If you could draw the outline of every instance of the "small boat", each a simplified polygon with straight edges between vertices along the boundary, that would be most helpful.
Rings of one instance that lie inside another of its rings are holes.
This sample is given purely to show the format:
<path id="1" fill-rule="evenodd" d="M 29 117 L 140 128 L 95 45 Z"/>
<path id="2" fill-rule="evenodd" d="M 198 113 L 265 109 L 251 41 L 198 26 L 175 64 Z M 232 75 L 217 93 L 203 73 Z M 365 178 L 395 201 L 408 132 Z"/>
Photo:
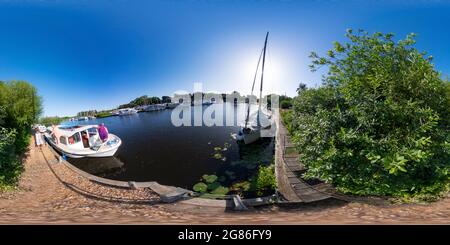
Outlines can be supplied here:
<path id="1" fill-rule="evenodd" d="M 165 108 L 172 109 L 178 106 L 180 103 L 167 103 L 166 106 L 167 107 Z"/>
<path id="2" fill-rule="evenodd" d="M 120 146 L 122 142 L 118 136 L 109 133 L 107 138 L 103 143 L 100 138 L 97 125 L 90 125 L 64 126 L 58 125 L 57 128 L 58 132 L 45 133 L 45 136 L 50 145 L 51 145 L 62 154 L 72 158 L 95 157 L 109 157 L 114 155 Z"/>
<path id="3" fill-rule="evenodd" d="M 250 114 L 250 108 L 252 104 L 248 103 L 247 112 L 245 123 L 239 130 L 237 134 L 231 135 L 238 141 L 242 141 L 246 144 L 250 144 L 260 139 L 261 137 L 261 130 L 270 127 L 270 125 L 266 127 L 262 126 L 261 121 L 265 119 L 269 119 L 272 117 L 264 112 L 262 106 L 262 95 L 264 74 L 265 60 L 266 53 L 267 43 L 269 32 L 267 32 L 265 39 L 264 46 L 259 57 L 250 96 L 253 96 L 253 92 L 258 72 L 261 59 L 262 57 L 261 75 L 260 90 L 258 108 L 256 118 L 256 123 L 249 122 Z"/>
<path id="4" fill-rule="evenodd" d="M 80 117 L 76 120 L 81 121 L 86 121 L 90 118 L 86 117 Z"/>
<path id="5" fill-rule="evenodd" d="M 154 104 L 150 105 L 147 105 L 143 110 L 147 112 L 151 111 L 155 111 L 162 110 L 166 109 L 166 105 L 164 104 Z"/>
<path id="6" fill-rule="evenodd" d="M 139 111 L 133 108 L 125 108 L 123 109 L 119 109 L 117 113 L 118 113 L 119 116 L 122 116 L 135 114 Z"/>

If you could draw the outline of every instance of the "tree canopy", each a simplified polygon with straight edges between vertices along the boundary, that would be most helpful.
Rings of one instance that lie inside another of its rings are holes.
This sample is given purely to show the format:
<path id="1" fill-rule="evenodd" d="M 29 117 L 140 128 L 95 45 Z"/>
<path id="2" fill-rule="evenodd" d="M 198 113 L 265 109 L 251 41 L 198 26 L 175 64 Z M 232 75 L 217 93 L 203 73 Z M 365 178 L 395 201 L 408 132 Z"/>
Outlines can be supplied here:
<path id="1" fill-rule="evenodd" d="M 307 166 L 308 170 L 305 176 L 311 178 L 318 178 L 334 184 L 342 191 L 362 195 L 425 196 L 442 192 L 448 188 L 450 175 L 450 101 L 448 81 L 443 80 L 432 64 L 432 57 L 414 47 L 415 43 L 414 34 L 408 35 L 405 40 L 394 41 L 394 35 L 378 33 L 370 34 L 361 30 L 354 34 L 352 30 L 347 30 L 348 43 L 335 42 L 333 47 L 324 58 L 312 52 L 312 72 L 324 66 L 328 71 L 323 79 L 323 86 L 316 89 L 309 89 L 303 86 L 299 87 L 298 94 L 293 103 L 293 112 L 289 115 L 291 131 L 300 155 L 301 162 Z"/>
<path id="2" fill-rule="evenodd" d="M 18 81 L 4 82 L 0 81 L 0 189 L 4 186 L 13 184 L 17 179 L 22 169 L 22 165 L 19 156 L 24 153 L 29 144 L 31 127 L 37 120 L 42 111 L 42 98 L 38 96 L 36 88 L 24 81 Z"/>

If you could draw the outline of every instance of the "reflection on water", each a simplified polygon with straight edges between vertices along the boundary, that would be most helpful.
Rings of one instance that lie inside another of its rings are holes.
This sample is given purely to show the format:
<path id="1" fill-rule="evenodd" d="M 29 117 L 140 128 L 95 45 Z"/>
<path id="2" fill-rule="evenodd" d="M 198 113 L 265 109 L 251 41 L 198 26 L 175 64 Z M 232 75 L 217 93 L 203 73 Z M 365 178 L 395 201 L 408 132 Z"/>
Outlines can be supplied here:
<path id="1" fill-rule="evenodd" d="M 109 157 L 105 158 L 99 158 L 95 160 L 95 164 L 91 164 L 91 161 L 88 159 L 78 159 L 81 161 L 77 161 L 77 167 L 78 167 L 89 173 L 102 177 L 108 177 L 106 176 L 116 175 L 124 171 L 125 171 L 125 165 L 121 160 L 116 157 Z"/>
<path id="2" fill-rule="evenodd" d="M 241 165 L 245 162 L 258 161 L 265 164 L 273 157 L 273 140 L 269 139 L 264 140 L 253 146 L 240 146 L 231 138 L 231 134 L 236 132 L 243 121 L 236 120 L 238 113 L 245 114 L 245 105 L 235 105 L 228 103 L 212 105 L 223 109 L 226 113 L 226 117 L 235 116 L 235 126 L 226 126 L 174 127 L 171 122 L 171 110 L 166 110 L 140 113 L 128 116 L 118 116 L 92 120 L 78 123 L 87 124 L 98 124 L 102 122 L 107 126 L 110 132 L 120 137 L 123 142 L 114 158 L 94 158 L 68 159 L 72 164 L 90 173 L 112 179 L 128 181 L 157 181 L 162 184 L 173 185 L 190 189 L 205 174 L 211 174 L 224 175 L 226 171 L 231 171 L 236 175 L 249 174 L 243 168 L 251 170 L 256 166 Z M 207 106 L 203 106 L 204 111 Z"/>

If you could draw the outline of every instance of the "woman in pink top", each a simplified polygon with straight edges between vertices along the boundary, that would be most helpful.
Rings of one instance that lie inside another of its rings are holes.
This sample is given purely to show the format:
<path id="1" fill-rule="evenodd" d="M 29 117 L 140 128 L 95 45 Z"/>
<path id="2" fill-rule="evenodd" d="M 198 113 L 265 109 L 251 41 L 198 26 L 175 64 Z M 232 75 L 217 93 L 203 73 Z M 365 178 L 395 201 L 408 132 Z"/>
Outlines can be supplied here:
<path id="1" fill-rule="evenodd" d="M 99 136 L 103 143 L 104 142 L 108 139 L 108 130 L 104 125 L 104 123 L 101 123 L 98 128 Z"/>

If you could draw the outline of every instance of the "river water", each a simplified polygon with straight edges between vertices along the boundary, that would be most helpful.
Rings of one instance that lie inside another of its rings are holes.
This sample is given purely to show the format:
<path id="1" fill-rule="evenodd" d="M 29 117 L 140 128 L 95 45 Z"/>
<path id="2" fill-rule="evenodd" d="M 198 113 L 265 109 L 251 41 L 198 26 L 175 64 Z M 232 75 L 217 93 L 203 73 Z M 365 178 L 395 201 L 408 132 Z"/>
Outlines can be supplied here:
<path id="1" fill-rule="evenodd" d="M 194 184 L 198 182 L 204 174 L 222 176 L 222 182 L 231 182 L 251 176 L 257 169 L 258 164 L 268 164 L 272 161 L 274 145 L 272 138 L 265 139 L 251 145 L 238 144 L 230 135 L 238 131 L 243 119 L 242 116 L 238 119 L 239 115 L 245 115 L 246 104 L 235 105 L 230 103 L 214 104 L 209 106 L 217 111 L 223 110 L 225 115 L 224 120 L 228 117 L 235 116 L 234 125 L 228 126 L 174 126 L 171 122 L 171 115 L 173 110 L 168 109 L 160 111 L 144 112 L 126 116 L 116 116 L 91 120 L 77 123 L 82 124 L 94 124 L 105 123 L 110 132 L 122 138 L 122 144 L 114 157 L 104 158 L 67 159 L 73 164 L 83 170 L 99 176 L 117 180 L 130 181 L 156 181 L 162 184 L 171 185 L 191 189 Z M 191 107 L 191 121 L 194 121 L 194 107 Z M 201 106 L 200 111 L 205 111 L 208 106 Z M 242 165 L 246 161 L 252 163 Z M 232 177 L 226 180 L 227 175 Z"/>

